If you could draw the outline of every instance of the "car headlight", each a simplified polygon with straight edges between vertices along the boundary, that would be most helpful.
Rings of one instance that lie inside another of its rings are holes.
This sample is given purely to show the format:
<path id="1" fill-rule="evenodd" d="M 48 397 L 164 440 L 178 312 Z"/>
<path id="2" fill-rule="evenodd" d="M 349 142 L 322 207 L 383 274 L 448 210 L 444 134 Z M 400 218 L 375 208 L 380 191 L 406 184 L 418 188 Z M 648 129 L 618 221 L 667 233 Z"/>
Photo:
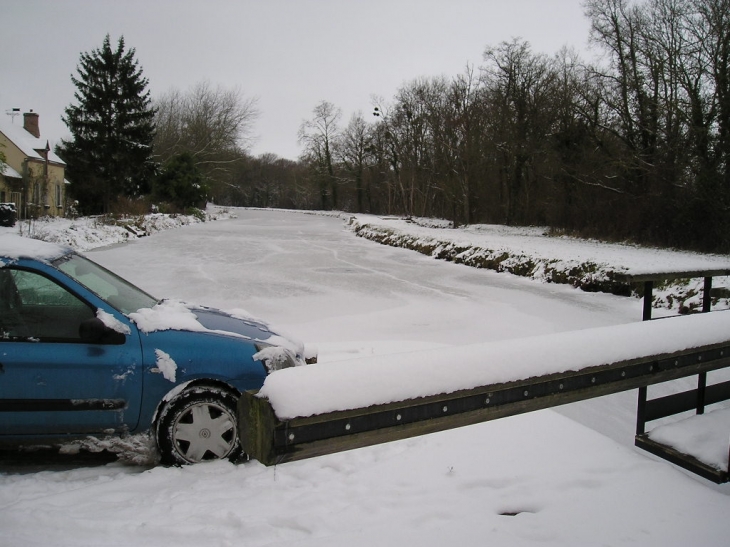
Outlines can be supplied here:
<path id="1" fill-rule="evenodd" d="M 295 353 L 289 349 L 284 347 L 273 345 L 258 341 L 255 345 L 257 352 L 253 355 L 253 359 L 262 362 L 270 373 L 274 371 L 295 366 L 297 365 L 297 357 Z"/>

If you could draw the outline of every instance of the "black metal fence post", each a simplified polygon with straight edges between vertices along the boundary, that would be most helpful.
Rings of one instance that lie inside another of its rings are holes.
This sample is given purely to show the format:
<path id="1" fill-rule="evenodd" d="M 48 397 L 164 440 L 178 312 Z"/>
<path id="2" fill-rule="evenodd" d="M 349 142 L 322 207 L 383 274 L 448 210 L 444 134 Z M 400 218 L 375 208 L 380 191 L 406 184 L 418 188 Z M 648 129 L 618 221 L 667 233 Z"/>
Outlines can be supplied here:
<path id="1" fill-rule="evenodd" d="M 706 372 L 698 373 L 697 407 L 696 412 L 699 415 L 704 414 L 705 407 L 706 383 L 706 379 L 707 375 Z"/>
<path id="2" fill-rule="evenodd" d="M 712 281 L 712 277 L 704 277 L 703 302 L 703 312 L 705 313 L 711 311 L 711 299 Z"/>
<path id="3" fill-rule="evenodd" d="M 646 386 L 638 388 L 637 420 L 636 431 L 636 435 L 641 435 L 645 433 L 646 415 L 647 391 L 648 388 Z"/>
<path id="4" fill-rule="evenodd" d="M 651 320 L 652 312 L 653 287 L 654 283 L 650 280 L 644 282 L 644 289 L 643 312 L 643 321 Z"/>

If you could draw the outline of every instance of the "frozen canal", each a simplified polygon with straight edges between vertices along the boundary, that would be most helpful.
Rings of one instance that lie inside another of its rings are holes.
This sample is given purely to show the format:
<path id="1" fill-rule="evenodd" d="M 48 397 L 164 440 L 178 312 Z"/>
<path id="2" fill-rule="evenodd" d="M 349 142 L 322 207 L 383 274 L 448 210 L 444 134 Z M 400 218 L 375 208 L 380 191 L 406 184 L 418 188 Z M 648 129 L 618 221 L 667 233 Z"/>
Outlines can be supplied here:
<path id="1" fill-rule="evenodd" d="M 318 347 L 322 360 L 339 360 L 359 356 L 422 349 L 432 345 L 460 345 L 638 321 L 641 317 L 641 306 L 638 300 L 576 290 L 568 286 L 541 283 L 514 276 L 437 261 L 412 251 L 384 246 L 353 236 L 341 218 L 284 212 L 240 210 L 236 219 L 171 230 L 115 248 L 91 252 L 90 256 L 158 297 L 174 298 L 225 309 L 241 308 Z M 632 392 L 560 409 L 566 414 L 632 446 L 636 395 Z"/>
<path id="2" fill-rule="evenodd" d="M 294 332 L 302 339 L 319 343 L 324 354 L 330 352 L 330 344 L 365 343 L 419 343 L 465 344 L 635 321 L 640 320 L 641 310 L 636 300 L 580 292 L 564 286 L 539 283 L 507 275 L 439 262 L 410 251 L 386 247 L 355 237 L 339 218 L 282 212 L 242 210 L 238 218 L 167 231 L 115 248 L 90 252 L 92 258 L 118 272 L 156 296 L 172 297 L 222 308 L 243 308 Z"/>
<path id="3" fill-rule="evenodd" d="M 527 545 L 725 545 L 730 534 L 730 489 L 710 485 L 633 449 L 634 392 L 591 401 L 380 446 L 266 468 L 255 462 L 234 466 L 225 462 L 181 468 L 140 468 L 114 463 L 99 467 L 77 466 L 32 472 L 0 467 L 0 545 L 278 546 Z M 89 256 L 155 295 L 228 309 L 241 308 L 318 347 L 321 360 L 331 361 L 446 345 L 458 345 L 639 321 L 642 308 L 638 300 L 590 293 L 432 260 L 413 252 L 381 246 L 354 236 L 339 218 L 283 212 L 240 210 L 236 219 L 207 223 L 164 232 L 125 245 L 89 252 Z"/>

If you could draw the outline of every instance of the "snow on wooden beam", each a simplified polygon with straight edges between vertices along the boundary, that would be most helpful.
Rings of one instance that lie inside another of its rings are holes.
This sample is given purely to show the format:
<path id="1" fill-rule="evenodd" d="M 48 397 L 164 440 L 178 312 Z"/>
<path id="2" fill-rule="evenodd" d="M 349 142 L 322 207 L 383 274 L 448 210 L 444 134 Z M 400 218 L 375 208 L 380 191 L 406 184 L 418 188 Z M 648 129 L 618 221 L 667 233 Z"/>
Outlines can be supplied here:
<path id="1" fill-rule="evenodd" d="M 277 371 L 269 377 L 261 391 L 244 393 L 239 402 L 240 433 L 244 449 L 251 457 L 269 465 L 421 435 L 619 392 L 730 366 L 730 312 L 717 312 L 662 321 L 637 323 L 459 348 L 418 352 Z M 441 393 L 434 389 L 433 378 L 445 386 Z M 397 393 L 412 393 L 416 395 L 398 398 Z M 461 382 L 465 387 L 452 389 Z"/>
<path id="2" fill-rule="evenodd" d="M 717 268 L 713 269 L 707 269 L 685 270 L 679 269 L 675 271 L 671 271 L 665 270 L 661 272 L 622 273 L 617 273 L 613 276 L 615 280 L 630 283 L 639 283 L 647 281 L 667 281 L 681 279 L 686 279 L 712 277 L 730 276 L 730 269 L 724 268 Z"/>

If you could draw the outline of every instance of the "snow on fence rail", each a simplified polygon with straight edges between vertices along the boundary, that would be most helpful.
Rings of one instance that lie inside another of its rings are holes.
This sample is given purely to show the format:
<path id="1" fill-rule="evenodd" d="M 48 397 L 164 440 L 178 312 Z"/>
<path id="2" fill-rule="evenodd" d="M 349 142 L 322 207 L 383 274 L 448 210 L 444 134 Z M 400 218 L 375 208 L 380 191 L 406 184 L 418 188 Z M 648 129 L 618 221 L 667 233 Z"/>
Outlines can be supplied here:
<path id="1" fill-rule="evenodd" d="M 702 299 L 702 312 L 709 312 L 712 305 L 712 286 L 714 277 L 719 277 L 730 276 L 730 268 L 714 268 L 716 269 L 667 271 L 662 273 L 621 274 L 614 278 L 619 282 L 624 282 L 628 284 L 643 284 L 643 320 L 648 320 L 652 319 L 653 294 L 654 287 L 657 282 L 681 279 L 703 278 Z"/>
<path id="2" fill-rule="evenodd" d="M 260 392 L 246 392 L 239 401 L 240 433 L 244 451 L 254 458 L 269 465 L 406 438 L 619 392 L 730 366 L 730 312 L 717 312 L 658 321 L 637 323 L 462 347 L 448 348 L 287 369 L 270 374 Z"/>

